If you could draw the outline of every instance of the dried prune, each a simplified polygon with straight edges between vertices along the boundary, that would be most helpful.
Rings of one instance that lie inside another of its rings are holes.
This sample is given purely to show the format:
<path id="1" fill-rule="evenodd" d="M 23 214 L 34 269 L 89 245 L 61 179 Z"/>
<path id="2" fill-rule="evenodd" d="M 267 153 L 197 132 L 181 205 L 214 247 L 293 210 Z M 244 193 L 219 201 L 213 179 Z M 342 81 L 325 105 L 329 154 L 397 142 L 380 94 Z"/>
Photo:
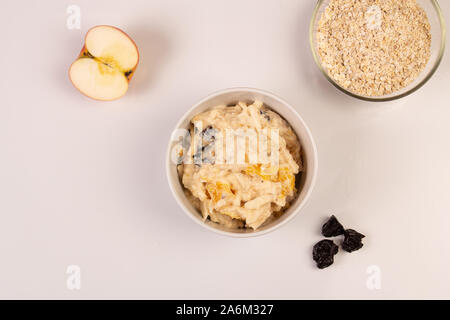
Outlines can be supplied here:
<path id="1" fill-rule="evenodd" d="M 260 114 L 268 121 L 272 120 L 271 119 L 267 112 L 263 110 L 260 110 Z"/>
<path id="2" fill-rule="evenodd" d="M 325 268 L 333 264 L 334 260 L 334 256 L 338 251 L 338 246 L 331 240 L 322 240 L 313 246 L 313 259 L 316 263 L 318 268 L 321 269 Z"/>
<path id="3" fill-rule="evenodd" d="M 326 237 L 333 237 L 338 236 L 344 234 L 344 228 L 334 215 L 332 215 L 329 219 L 322 227 L 322 234 Z"/>
<path id="4" fill-rule="evenodd" d="M 202 135 L 203 139 L 207 141 L 207 142 L 211 142 L 211 141 L 215 140 L 217 134 L 216 129 L 215 129 L 211 126 L 209 126 L 203 130 Z"/>
<path id="5" fill-rule="evenodd" d="M 348 229 L 344 231 L 344 242 L 343 240 L 342 246 L 343 250 L 348 251 L 346 252 L 351 252 L 361 249 L 359 248 L 363 247 L 362 239 L 366 236 L 352 229 Z"/>

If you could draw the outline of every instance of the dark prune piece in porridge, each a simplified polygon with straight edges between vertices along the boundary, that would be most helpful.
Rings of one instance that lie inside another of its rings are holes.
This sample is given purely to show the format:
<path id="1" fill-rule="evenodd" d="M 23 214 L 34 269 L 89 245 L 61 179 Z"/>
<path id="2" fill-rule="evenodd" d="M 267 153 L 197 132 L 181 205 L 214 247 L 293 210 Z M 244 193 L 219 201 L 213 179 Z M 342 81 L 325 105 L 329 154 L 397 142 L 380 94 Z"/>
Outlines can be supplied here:
<path id="1" fill-rule="evenodd" d="M 214 140 L 216 136 L 216 130 L 211 126 L 209 126 L 203 130 L 202 135 L 203 139 L 207 141 L 208 142 L 210 142 Z"/>
<path id="2" fill-rule="evenodd" d="M 272 120 L 271 119 L 269 115 L 266 111 L 262 110 L 260 110 L 260 114 L 268 121 Z"/>

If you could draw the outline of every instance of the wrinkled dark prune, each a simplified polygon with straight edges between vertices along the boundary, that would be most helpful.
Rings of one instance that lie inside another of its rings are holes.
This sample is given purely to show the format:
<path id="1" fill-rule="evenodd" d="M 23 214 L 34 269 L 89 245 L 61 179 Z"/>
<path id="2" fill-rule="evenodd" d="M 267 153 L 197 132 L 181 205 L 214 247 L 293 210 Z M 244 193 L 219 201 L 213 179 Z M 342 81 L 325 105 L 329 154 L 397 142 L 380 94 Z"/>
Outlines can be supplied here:
<path id="1" fill-rule="evenodd" d="M 332 215 L 329 219 L 322 227 L 322 234 L 326 237 L 333 237 L 338 236 L 344 234 L 344 228 L 334 215 Z"/>
<path id="2" fill-rule="evenodd" d="M 363 247 L 362 239 L 366 236 L 352 229 L 348 229 L 344 231 L 344 240 L 342 244 L 343 251 L 344 250 L 348 252 L 352 252 L 358 250 Z"/>
<path id="3" fill-rule="evenodd" d="M 338 246 L 331 240 L 322 240 L 313 246 L 313 259 L 316 263 L 318 268 L 321 269 L 325 268 L 333 264 L 334 260 L 334 256 L 338 251 Z"/>

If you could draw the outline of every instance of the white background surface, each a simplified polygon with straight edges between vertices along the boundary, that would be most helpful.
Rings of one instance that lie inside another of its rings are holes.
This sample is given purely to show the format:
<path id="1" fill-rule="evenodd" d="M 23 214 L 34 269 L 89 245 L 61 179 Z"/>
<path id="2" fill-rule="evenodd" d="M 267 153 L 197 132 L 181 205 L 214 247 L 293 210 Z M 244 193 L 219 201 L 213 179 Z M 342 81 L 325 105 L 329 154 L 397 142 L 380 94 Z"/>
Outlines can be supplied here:
<path id="1" fill-rule="evenodd" d="M 313 63 L 308 42 L 308 28 L 315 1 L 282 0 L 106 1 L 2 1 L 0 5 L 2 37 L 0 132 L 0 298 L 246 298 L 450 298 L 450 147 L 450 61 L 448 53 L 433 79 L 418 92 L 398 102 L 379 104 L 362 102 L 346 96 L 327 83 Z M 178 207 L 169 191 L 164 170 L 164 158 L 169 135 L 176 122 L 187 109 L 203 97 L 217 90 L 235 86 L 248 86 L 269 90 L 290 102 L 310 126 L 319 150 L 319 173 L 316 187 L 309 202 L 296 219 L 279 230 L 259 238 L 233 239 L 216 235 L 194 224 Z M 67 76 L 67 69 L 82 48 L 85 31 L 97 24 L 110 24 L 122 28 L 133 37 L 140 49 L 141 61 L 126 96 L 115 102 L 97 102 L 84 97 L 73 88 Z M 364 249 L 351 254 L 340 252 L 333 266 L 325 270 L 316 269 L 311 258 L 312 245 L 320 239 L 320 226 L 330 213 L 335 213 L 344 224 L 367 234 Z M 66 267 L 73 264 L 81 266 L 81 290 L 70 291 L 66 287 Z M 66 9 L 72 3 L 81 7 L 81 30 L 68 30 Z M 372 264 L 380 267 L 382 277 L 381 290 L 368 290 L 366 269 Z M 446 16 L 450 16 L 450 1 L 440 1 Z"/>

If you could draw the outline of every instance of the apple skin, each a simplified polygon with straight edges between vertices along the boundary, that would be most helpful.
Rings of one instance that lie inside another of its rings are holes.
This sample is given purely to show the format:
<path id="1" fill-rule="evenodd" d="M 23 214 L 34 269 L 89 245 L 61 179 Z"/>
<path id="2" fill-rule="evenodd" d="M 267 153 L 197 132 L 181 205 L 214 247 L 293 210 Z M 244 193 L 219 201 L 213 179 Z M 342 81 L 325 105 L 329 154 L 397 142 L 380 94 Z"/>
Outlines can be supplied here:
<path id="1" fill-rule="evenodd" d="M 112 28 L 124 34 L 132 43 L 135 46 L 137 54 L 137 60 L 136 64 L 133 69 L 127 70 L 124 74 L 127 79 L 128 83 L 129 83 L 133 76 L 139 64 L 140 58 L 140 54 L 137 46 L 133 39 L 126 33 L 122 30 L 114 26 L 106 25 L 98 25 L 90 28 L 86 33 L 84 40 L 84 44 L 77 58 L 71 65 L 69 68 L 68 76 L 69 74 L 69 79 L 74 87 L 81 93 L 85 96 L 94 100 L 101 101 L 112 101 L 117 100 L 124 96 L 126 92 L 122 95 L 114 99 L 110 100 L 105 100 L 92 97 L 87 95 L 80 90 L 78 88 L 72 80 L 70 76 L 70 70 L 75 62 L 79 59 L 90 56 L 94 58 L 92 55 L 90 55 L 86 47 L 86 39 L 90 31 L 95 28 L 101 27 L 105 27 Z"/>

